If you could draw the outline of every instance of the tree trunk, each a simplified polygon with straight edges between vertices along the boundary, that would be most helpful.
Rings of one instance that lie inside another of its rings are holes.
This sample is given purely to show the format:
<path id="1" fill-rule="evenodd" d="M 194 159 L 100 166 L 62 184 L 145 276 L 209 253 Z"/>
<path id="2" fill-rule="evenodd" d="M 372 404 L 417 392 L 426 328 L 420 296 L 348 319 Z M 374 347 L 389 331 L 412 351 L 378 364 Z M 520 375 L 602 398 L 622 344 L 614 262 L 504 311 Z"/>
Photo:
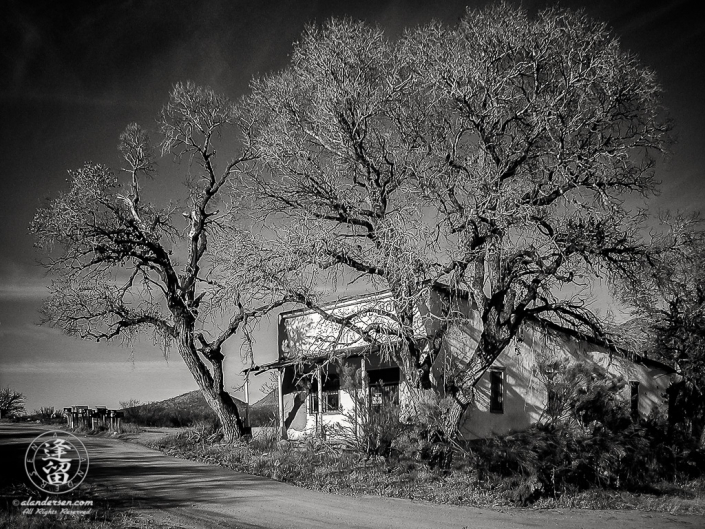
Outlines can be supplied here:
<path id="1" fill-rule="evenodd" d="M 179 352 L 197 383 L 206 401 L 216 415 L 220 422 L 225 441 L 230 442 L 240 437 L 244 432 L 244 426 L 240 417 L 239 411 L 232 397 L 223 388 L 222 357 L 211 360 L 215 377 L 209 371 L 196 350 L 193 340 L 193 333 L 184 325 L 180 330 L 178 342 Z"/>
<path id="2" fill-rule="evenodd" d="M 460 427 L 462 423 L 462 419 L 472 400 L 472 399 L 463 392 L 453 396 L 453 402 L 445 417 L 443 426 L 444 432 L 444 436 L 448 439 L 456 439 L 459 433 Z"/>
<path id="3" fill-rule="evenodd" d="M 220 422 L 224 437 L 225 442 L 231 442 L 241 437 L 244 432 L 244 426 L 237 407 L 230 394 L 224 391 L 217 392 L 210 388 L 202 388 L 201 389 L 207 402 L 216 414 Z"/>

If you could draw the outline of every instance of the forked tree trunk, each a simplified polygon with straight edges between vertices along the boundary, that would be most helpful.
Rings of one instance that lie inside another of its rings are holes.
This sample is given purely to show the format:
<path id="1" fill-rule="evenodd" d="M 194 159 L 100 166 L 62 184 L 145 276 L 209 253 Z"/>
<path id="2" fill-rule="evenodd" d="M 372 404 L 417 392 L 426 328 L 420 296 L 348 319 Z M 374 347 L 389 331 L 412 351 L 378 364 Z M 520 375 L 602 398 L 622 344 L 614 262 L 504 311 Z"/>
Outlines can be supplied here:
<path id="1" fill-rule="evenodd" d="M 220 421 L 225 441 L 230 442 L 241 437 L 244 432 L 244 426 L 239 414 L 239 410 L 230 394 L 224 391 L 216 392 L 213 388 L 201 387 L 201 390 L 207 402 Z"/>
<path id="2" fill-rule="evenodd" d="M 231 395 L 223 389 L 222 364 L 222 358 L 212 361 L 214 374 L 210 372 L 197 352 L 193 340 L 193 333 L 182 327 L 179 337 L 178 344 L 179 352 L 197 383 L 207 403 L 216 415 L 220 422 L 225 442 L 231 442 L 244 434 L 244 426 L 237 407 Z"/>

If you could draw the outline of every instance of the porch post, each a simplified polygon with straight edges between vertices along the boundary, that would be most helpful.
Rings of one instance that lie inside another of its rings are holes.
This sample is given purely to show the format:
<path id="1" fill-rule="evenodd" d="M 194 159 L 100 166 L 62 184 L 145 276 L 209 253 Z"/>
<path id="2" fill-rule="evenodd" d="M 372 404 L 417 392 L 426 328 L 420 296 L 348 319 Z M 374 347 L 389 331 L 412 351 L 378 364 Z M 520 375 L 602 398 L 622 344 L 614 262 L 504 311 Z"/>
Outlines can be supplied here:
<path id="1" fill-rule="evenodd" d="M 363 355 L 361 365 L 361 381 L 362 397 L 362 401 L 367 407 L 369 393 L 367 372 L 366 365 L 366 359 Z"/>
<path id="2" fill-rule="evenodd" d="M 245 426 L 249 428 L 249 371 L 246 375 L 245 380 L 244 390 L 245 394 Z"/>
<path id="3" fill-rule="evenodd" d="M 361 360 L 360 377 L 360 395 L 358 395 L 356 408 L 361 408 L 358 410 L 356 409 L 356 436 L 359 436 L 360 420 L 363 420 L 366 416 L 367 411 L 368 395 L 367 380 L 366 357 L 362 356 Z"/>
<path id="4" fill-rule="evenodd" d="M 324 434 L 323 423 L 323 388 L 322 390 L 323 383 L 322 370 L 320 366 L 317 367 L 318 393 L 318 409 L 317 413 L 318 419 L 318 433 L 322 438 Z"/>
<path id="5" fill-rule="evenodd" d="M 281 439 L 286 439 L 287 437 L 284 413 L 283 386 L 283 368 L 278 369 L 278 402 L 279 414 L 280 436 Z"/>

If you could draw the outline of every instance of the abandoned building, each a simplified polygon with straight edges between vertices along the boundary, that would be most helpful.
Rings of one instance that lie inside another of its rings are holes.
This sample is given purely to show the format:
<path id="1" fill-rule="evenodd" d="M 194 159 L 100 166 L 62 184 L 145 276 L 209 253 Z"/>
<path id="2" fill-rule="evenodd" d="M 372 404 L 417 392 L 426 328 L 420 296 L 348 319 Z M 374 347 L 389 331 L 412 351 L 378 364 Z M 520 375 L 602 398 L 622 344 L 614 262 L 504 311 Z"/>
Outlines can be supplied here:
<path id="1" fill-rule="evenodd" d="M 328 320 L 314 310 L 301 309 L 280 313 L 278 324 L 278 361 L 249 369 L 253 375 L 277 369 L 279 385 L 279 427 L 283 437 L 294 438 L 323 432 L 335 425 L 349 425 L 353 421 L 355 404 L 361 397 L 370 409 L 380 408 L 386 402 L 394 402 L 403 409 L 413 388 L 405 383 L 401 370 L 389 358 L 390 348 L 397 346 L 392 336 L 380 345 L 371 346 L 356 333 Z M 483 438 L 525 429 L 544 418 L 549 400 L 549 392 L 540 374 L 540 365 L 564 366 L 579 362 L 594 370 L 622 378 L 625 383 L 619 395 L 630 403 L 632 414 L 645 416 L 662 403 L 674 372 L 668 366 L 625 349 L 605 344 L 550 322 L 529 321 L 523 325 L 519 334 L 487 370 L 474 388 L 474 399 L 461 421 L 460 433 L 464 439 Z M 446 378 L 453 369 L 461 367 L 475 351 L 480 335 L 481 323 L 467 300 L 464 320 L 448 327 L 431 369 L 430 377 L 437 388 L 444 388 Z M 360 315 L 357 324 L 389 323 L 389 317 L 384 315 L 394 311 L 391 293 L 384 292 L 350 298 L 324 308 L 337 316 Z M 420 307 L 415 318 L 414 336 L 423 344 L 441 321 L 433 316 L 439 312 L 440 294 L 432 292 L 427 303 Z M 345 372 L 358 371 L 360 384 L 353 391 L 342 382 Z"/>

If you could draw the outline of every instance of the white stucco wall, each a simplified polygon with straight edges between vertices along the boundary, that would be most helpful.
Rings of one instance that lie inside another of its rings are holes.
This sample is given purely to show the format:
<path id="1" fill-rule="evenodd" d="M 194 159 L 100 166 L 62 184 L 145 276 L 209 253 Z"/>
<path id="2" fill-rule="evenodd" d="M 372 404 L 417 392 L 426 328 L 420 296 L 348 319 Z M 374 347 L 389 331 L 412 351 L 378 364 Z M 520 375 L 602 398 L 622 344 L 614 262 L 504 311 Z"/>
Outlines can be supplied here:
<path id="1" fill-rule="evenodd" d="M 461 426 L 461 434 L 468 439 L 487 437 L 525 429 L 539 420 L 547 404 L 547 390 L 536 374 L 535 365 L 541 360 L 561 360 L 591 362 L 604 368 L 613 375 L 621 375 L 627 382 L 640 381 L 639 413 L 646 415 L 656 406 L 664 402 L 663 395 L 671 380 L 665 370 L 633 362 L 585 340 L 580 340 L 557 331 L 526 325 L 518 338 L 498 358 L 492 366 L 504 372 L 503 413 L 490 413 L 490 373 L 486 372 L 475 388 L 475 401 L 467 413 Z M 290 355 L 311 357 L 363 344 L 359 335 L 343 330 L 310 311 L 297 311 L 280 318 L 280 352 L 284 358 Z M 464 314 L 468 319 L 466 323 L 452 327 L 445 333 L 443 346 L 432 368 L 432 380 L 438 388 L 443 388 L 445 375 L 451 371 L 453 363 L 463 366 L 475 352 L 481 332 L 482 325 L 476 313 L 472 311 L 468 300 L 460 300 L 454 309 Z M 365 313 L 365 308 L 377 306 L 393 312 L 391 296 L 387 293 L 346 301 L 330 309 L 339 316 L 361 312 L 358 323 L 364 326 L 371 323 L 390 323 L 385 318 L 374 313 Z M 418 335 L 433 334 L 441 322 L 432 316 L 440 312 L 441 298 L 432 294 L 426 306 L 422 306 L 416 319 Z M 291 438 L 316 432 L 316 415 L 308 411 L 309 399 L 296 415 L 296 427 L 288 430 Z M 352 397 L 340 390 L 341 413 L 323 413 L 323 422 L 326 427 L 336 423 L 350 425 L 345 416 L 354 412 Z M 620 394 L 628 403 L 631 389 L 627 384 Z M 400 389 L 400 400 L 403 408 L 405 401 L 405 387 L 403 382 Z M 376 367 L 383 367 L 373 355 L 368 361 L 376 362 Z"/>
<path id="2" fill-rule="evenodd" d="M 486 372 L 475 388 L 475 402 L 467 412 L 461 427 L 461 434 L 465 439 L 483 438 L 523 430 L 540 419 L 548 400 L 546 388 L 537 375 L 535 367 L 539 360 L 563 360 L 592 363 L 605 369 L 614 376 L 622 376 L 627 383 L 620 393 L 620 397 L 628 404 L 630 397 L 629 381 L 639 381 L 639 414 L 647 416 L 654 407 L 665 403 L 664 394 L 670 382 L 670 376 L 664 369 L 635 363 L 600 346 L 551 331 L 534 328 L 524 331 L 522 339 L 514 342 L 501 354 L 492 366 L 504 371 L 504 413 L 493 413 L 489 411 L 490 393 L 490 372 Z M 450 341 L 462 339 L 459 333 L 452 335 Z M 473 341 L 466 336 L 464 340 L 466 348 Z"/>

